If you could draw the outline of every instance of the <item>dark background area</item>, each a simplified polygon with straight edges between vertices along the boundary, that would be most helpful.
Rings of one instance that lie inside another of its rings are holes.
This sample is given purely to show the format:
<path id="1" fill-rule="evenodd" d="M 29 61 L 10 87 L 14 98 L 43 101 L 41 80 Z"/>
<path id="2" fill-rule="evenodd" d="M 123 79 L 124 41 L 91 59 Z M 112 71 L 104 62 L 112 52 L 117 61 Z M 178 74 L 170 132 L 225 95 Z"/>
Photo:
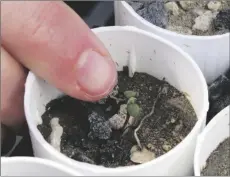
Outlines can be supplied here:
<path id="1" fill-rule="evenodd" d="M 103 26 L 113 26 L 114 24 L 114 14 L 113 1 L 64 1 L 67 5 L 71 7 L 74 11 L 78 13 L 88 25 L 91 29 L 92 28 Z M 24 126 L 21 131 L 19 136 L 17 138 L 19 142 L 11 153 L 9 153 L 9 149 L 10 151 L 15 143 L 16 139 L 16 138 L 15 134 L 9 131 L 7 134 L 8 134 L 8 138 L 3 143 L 3 145 L 1 151 L 1 155 L 4 155 L 8 153 L 9 156 L 33 156 L 32 148 L 27 125 L 24 125 Z"/>

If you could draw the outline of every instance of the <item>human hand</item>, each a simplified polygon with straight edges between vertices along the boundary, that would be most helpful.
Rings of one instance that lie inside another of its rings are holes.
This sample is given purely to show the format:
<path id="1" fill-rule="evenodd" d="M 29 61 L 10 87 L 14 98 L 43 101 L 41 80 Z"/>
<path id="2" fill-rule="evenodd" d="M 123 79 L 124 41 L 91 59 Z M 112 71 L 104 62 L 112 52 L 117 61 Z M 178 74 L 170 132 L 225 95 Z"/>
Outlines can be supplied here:
<path id="1" fill-rule="evenodd" d="M 117 75 L 115 65 L 108 52 L 100 41 L 76 13 L 61 1 L 5 1 L 1 3 L 1 13 L 2 17 L 1 30 L 1 37 L 2 41 L 1 48 L 1 110 L 0 114 L 1 118 L 1 123 L 9 127 L 19 127 L 24 120 L 23 100 L 24 92 L 24 87 L 26 76 L 25 68 L 27 68 L 37 75 L 64 92 L 69 95 L 79 99 L 91 101 L 97 100 L 108 94 L 113 88 L 116 83 Z"/>

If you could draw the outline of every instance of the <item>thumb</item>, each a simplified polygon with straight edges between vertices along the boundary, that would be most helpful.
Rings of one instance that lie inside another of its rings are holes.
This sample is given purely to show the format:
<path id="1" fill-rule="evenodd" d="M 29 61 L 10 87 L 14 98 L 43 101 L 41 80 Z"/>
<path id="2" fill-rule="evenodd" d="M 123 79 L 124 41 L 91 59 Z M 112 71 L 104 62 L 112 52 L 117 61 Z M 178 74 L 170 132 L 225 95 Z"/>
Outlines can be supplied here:
<path id="1" fill-rule="evenodd" d="M 113 88 L 117 80 L 117 75 L 115 65 L 106 49 L 93 33 L 77 14 L 61 1 L 4 1 L 2 4 L 2 30 L 1 34 L 3 47 L 16 59 L 33 72 L 69 95 L 84 100 L 97 100 L 108 94 Z"/>

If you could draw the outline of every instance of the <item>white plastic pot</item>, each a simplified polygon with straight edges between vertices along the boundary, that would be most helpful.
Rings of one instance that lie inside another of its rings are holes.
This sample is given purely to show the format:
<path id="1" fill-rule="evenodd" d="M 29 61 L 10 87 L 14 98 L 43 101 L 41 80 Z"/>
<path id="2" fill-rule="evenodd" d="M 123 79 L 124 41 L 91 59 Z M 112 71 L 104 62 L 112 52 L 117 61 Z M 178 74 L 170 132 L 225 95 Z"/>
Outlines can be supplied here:
<path id="1" fill-rule="evenodd" d="M 122 70 L 123 66 L 127 66 L 130 56 L 136 56 L 136 71 L 147 73 L 159 79 L 163 79 L 165 77 L 168 82 L 176 88 L 189 94 L 189 98 L 194 108 L 199 120 L 189 134 L 180 144 L 164 155 L 150 162 L 135 166 L 128 167 L 108 168 L 75 161 L 58 152 L 46 142 L 37 128 L 37 124 L 41 121 L 41 116 L 45 110 L 45 105 L 51 100 L 63 94 L 55 88 L 34 75 L 33 73 L 29 73 L 26 84 L 25 98 L 24 103 L 26 116 L 30 131 L 34 152 L 36 156 L 55 160 L 73 167 L 86 175 L 114 175 L 141 175 L 191 175 L 193 171 L 193 158 L 195 147 L 195 143 L 198 135 L 205 125 L 206 119 L 206 115 L 209 106 L 208 99 L 208 92 L 206 83 L 202 73 L 199 68 L 190 56 L 181 49 L 173 44 L 153 34 L 134 27 L 102 27 L 93 30 L 104 44 L 117 64 L 117 69 Z"/>
<path id="2" fill-rule="evenodd" d="M 1 157 L 1 176 L 82 176 L 82 175 L 74 170 L 55 162 L 48 160 L 39 158 L 29 157 Z"/>
<path id="3" fill-rule="evenodd" d="M 186 52 L 191 55 L 200 68 L 203 73 L 205 77 L 207 82 L 210 83 L 216 79 L 216 78 L 222 74 L 229 68 L 230 64 L 229 45 L 230 35 L 229 33 L 221 35 L 209 36 L 204 36 L 184 35 L 164 29 L 152 24 L 146 20 L 136 13 L 133 9 L 127 2 L 123 1 L 114 1 L 115 15 L 115 24 L 118 26 L 134 26 L 147 31 L 151 32 L 172 42 L 180 47 Z"/>
<path id="4" fill-rule="evenodd" d="M 204 167 L 205 167 L 207 159 L 208 159 L 211 154 L 219 145 L 223 141 L 230 136 L 230 106 L 228 106 L 215 116 L 208 124 L 205 128 L 203 132 L 199 135 L 195 151 L 194 160 L 194 166 L 195 176 L 201 176 L 201 172 Z"/>

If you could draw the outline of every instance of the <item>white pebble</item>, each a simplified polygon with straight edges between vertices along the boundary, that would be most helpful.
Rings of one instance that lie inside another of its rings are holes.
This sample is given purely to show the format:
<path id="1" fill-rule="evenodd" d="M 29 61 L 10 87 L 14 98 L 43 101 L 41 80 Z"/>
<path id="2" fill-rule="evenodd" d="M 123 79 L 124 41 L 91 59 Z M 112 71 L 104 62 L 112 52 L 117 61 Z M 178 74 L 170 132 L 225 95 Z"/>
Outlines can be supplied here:
<path id="1" fill-rule="evenodd" d="M 169 2 L 165 4 L 165 7 L 167 11 L 172 13 L 174 16 L 178 16 L 179 14 L 179 8 L 176 2 Z"/>
<path id="2" fill-rule="evenodd" d="M 112 116 L 108 121 L 110 125 L 113 129 L 117 130 L 121 129 L 124 125 L 127 117 L 127 106 L 126 104 L 122 104 L 120 107 L 119 113 Z"/>
<path id="3" fill-rule="evenodd" d="M 125 119 L 119 115 L 117 114 L 114 115 L 108 120 L 109 124 L 113 129 L 118 130 L 122 128 L 124 126 L 126 119 Z"/>
<path id="4" fill-rule="evenodd" d="M 188 10 L 193 9 L 196 5 L 196 1 L 194 0 L 192 1 L 181 1 L 179 2 L 181 6 L 184 10 Z"/>
<path id="5" fill-rule="evenodd" d="M 201 8 L 194 8 L 192 11 L 194 15 L 198 15 L 199 16 L 203 14 L 204 14 L 205 10 Z"/>
<path id="6" fill-rule="evenodd" d="M 206 11 L 206 12 L 195 19 L 195 24 L 193 26 L 193 30 L 197 30 L 204 31 L 202 32 L 208 31 L 211 26 L 214 15 L 213 14 L 211 11 Z"/>
<path id="7" fill-rule="evenodd" d="M 212 10 L 213 11 L 217 11 L 221 9 L 221 5 L 222 5 L 220 1 L 210 1 L 207 5 L 208 9 Z"/>
<path id="8" fill-rule="evenodd" d="M 60 152 L 61 146 L 61 137 L 63 133 L 63 127 L 60 126 L 59 122 L 59 118 L 55 118 L 51 119 L 50 123 L 52 131 L 49 138 L 50 138 L 50 143 L 54 148 Z"/>

